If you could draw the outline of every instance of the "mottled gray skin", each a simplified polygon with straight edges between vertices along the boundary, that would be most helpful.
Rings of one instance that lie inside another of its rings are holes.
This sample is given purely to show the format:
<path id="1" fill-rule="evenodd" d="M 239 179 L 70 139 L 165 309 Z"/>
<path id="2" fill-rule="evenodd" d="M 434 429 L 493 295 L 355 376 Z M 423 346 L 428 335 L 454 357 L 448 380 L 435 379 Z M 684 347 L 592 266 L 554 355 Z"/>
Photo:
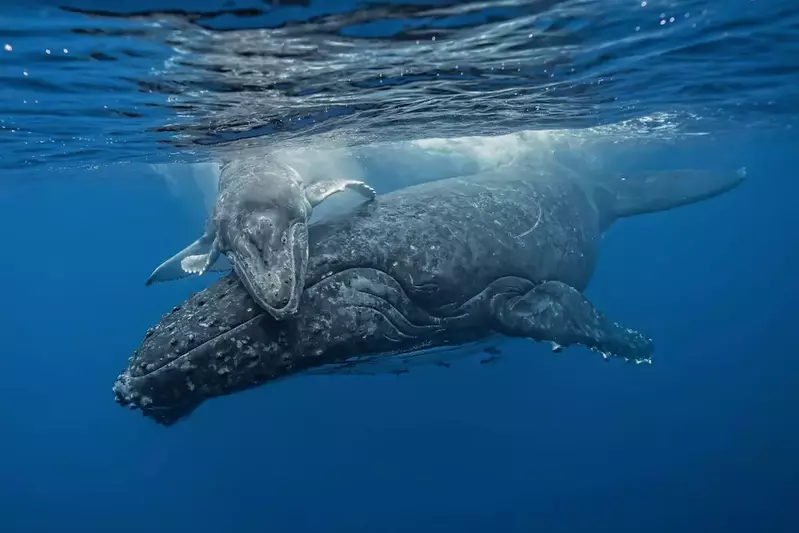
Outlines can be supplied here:
<path id="1" fill-rule="evenodd" d="M 293 318 L 279 322 L 260 310 L 233 274 L 188 299 L 151 328 L 114 386 L 117 403 L 141 409 L 144 414 L 167 426 L 186 416 L 206 399 L 239 391 L 303 371 L 362 357 L 380 357 L 430 347 L 458 345 L 499 334 L 551 342 L 557 348 L 579 343 L 608 357 L 621 357 L 630 361 L 649 362 L 653 347 L 650 338 L 609 320 L 581 295 L 593 271 L 601 233 L 620 216 L 666 209 L 722 193 L 740 184 L 743 175 L 684 172 L 649 174 L 639 179 L 589 183 L 565 171 L 555 176 L 529 169 L 512 174 L 495 172 L 422 184 L 384 195 L 344 219 L 311 228 L 309 268 L 301 307 Z"/>
<path id="2" fill-rule="evenodd" d="M 283 319 L 296 313 L 302 293 L 308 261 L 308 221 L 315 206 L 334 193 L 350 188 L 371 199 L 375 197 L 374 191 L 363 182 L 352 180 L 329 180 L 308 182 L 290 166 L 260 157 L 252 157 L 224 163 L 221 168 L 218 197 L 202 237 L 158 267 L 151 275 L 146 283 L 174 279 L 191 274 L 201 274 L 213 269 L 221 254 L 225 254 L 246 288 L 260 306 L 276 319 Z"/>

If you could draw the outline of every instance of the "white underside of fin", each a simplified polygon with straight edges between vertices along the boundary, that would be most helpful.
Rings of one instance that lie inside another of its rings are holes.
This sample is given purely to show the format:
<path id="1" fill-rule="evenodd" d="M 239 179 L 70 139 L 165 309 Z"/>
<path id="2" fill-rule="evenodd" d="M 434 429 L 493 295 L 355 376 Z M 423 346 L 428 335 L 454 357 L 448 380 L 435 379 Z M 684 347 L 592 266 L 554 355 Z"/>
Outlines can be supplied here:
<path id="1" fill-rule="evenodd" d="M 189 275 L 197 273 L 189 270 L 184 269 L 182 262 L 186 259 L 192 257 L 208 257 L 212 252 L 215 234 L 204 233 L 204 235 L 157 267 L 151 274 L 146 283 L 148 285 L 157 282 L 169 281 L 183 278 Z M 214 262 L 210 262 L 203 271 L 207 271 Z"/>
<path id="2" fill-rule="evenodd" d="M 216 263 L 221 254 L 220 253 L 216 241 L 214 241 L 209 252 L 204 254 L 189 255 L 183 258 L 180 263 L 183 270 L 187 273 L 201 275 L 208 271 L 211 266 Z"/>
<path id="3" fill-rule="evenodd" d="M 181 266 L 184 271 L 188 273 L 201 275 L 207 270 L 210 259 L 210 254 L 199 254 L 197 255 L 191 255 L 186 257 L 181 260 Z"/>
<path id="4" fill-rule="evenodd" d="M 312 206 L 316 206 L 332 195 L 343 191 L 349 189 L 357 193 L 370 200 L 376 198 L 376 191 L 364 182 L 356 180 L 324 180 L 309 185 L 305 190 L 306 197 Z"/>

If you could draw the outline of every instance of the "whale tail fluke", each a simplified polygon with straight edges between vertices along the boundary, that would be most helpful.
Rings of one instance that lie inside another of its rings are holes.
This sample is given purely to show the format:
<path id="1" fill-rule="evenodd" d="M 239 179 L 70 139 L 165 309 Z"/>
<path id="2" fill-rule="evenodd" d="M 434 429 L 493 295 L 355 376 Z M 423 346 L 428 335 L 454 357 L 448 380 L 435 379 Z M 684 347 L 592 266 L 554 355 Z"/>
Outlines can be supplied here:
<path id="1" fill-rule="evenodd" d="M 687 205 L 718 196 L 739 186 L 747 176 L 745 166 L 734 172 L 714 172 L 694 170 L 685 170 L 654 172 L 634 177 L 623 177 L 615 182 L 610 192 L 613 197 L 611 209 L 615 218 L 619 218 L 642 214 L 668 210 L 677 207 Z"/>

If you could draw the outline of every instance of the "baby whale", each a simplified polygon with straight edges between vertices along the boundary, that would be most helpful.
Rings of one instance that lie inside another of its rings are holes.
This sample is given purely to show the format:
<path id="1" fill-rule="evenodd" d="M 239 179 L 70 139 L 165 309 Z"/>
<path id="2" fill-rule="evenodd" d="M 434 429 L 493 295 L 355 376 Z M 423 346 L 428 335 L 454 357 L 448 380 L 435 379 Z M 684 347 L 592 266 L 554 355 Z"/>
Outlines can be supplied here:
<path id="1" fill-rule="evenodd" d="M 294 316 L 279 322 L 259 308 L 233 272 L 169 312 L 150 330 L 113 386 L 117 403 L 137 409 L 160 424 L 171 425 L 189 415 L 206 400 L 306 372 L 391 360 L 410 365 L 423 350 L 458 346 L 500 335 L 551 342 L 555 350 L 579 344 L 607 357 L 642 363 L 650 362 L 654 345 L 647 336 L 612 320 L 593 306 L 582 294 L 593 273 L 601 234 L 619 218 L 673 208 L 716 196 L 739 186 L 744 174 L 691 171 L 658 172 L 628 178 L 587 179 L 566 170 L 551 172 L 531 166 L 425 183 L 388 193 L 360 206 L 354 214 L 311 227 L 309 267 L 300 308 Z"/>
<path id="2" fill-rule="evenodd" d="M 281 320 L 296 313 L 304 285 L 308 259 L 308 221 L 314 207 L 333 194 L 348 189 L 358 192 L 370 200 L 375 199 L 375 191 L 362 181 L 341 179 L 307 181 L 291 166 L 261 157 L 251 157 L 227 162 L 220 169 L 219 191 L 212 213 L 207 220 L 205 230 L 201 237 L 156 268 L 147 281 L 147 286 L 154 282 L 174 279 L 215 269 L 226 269 L 227 265 L 214 267 L 221 254 L 225 254 L 244 285 L 258 305 L 276 319 Z"/>

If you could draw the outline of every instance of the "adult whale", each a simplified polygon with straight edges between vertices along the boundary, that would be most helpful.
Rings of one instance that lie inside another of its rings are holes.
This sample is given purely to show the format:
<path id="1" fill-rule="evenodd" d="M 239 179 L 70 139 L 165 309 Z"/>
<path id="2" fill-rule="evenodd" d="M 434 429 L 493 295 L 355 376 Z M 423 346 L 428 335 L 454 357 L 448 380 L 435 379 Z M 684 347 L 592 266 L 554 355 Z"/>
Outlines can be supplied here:
<path id="1" fill-rule="evenodd" d="M 664 210 L 715 196 L 739 185 L 744 172 L 724 174 L 692 171 L 650 173 L 636 178 L 589 180 L 563 170 L 556 173 L 532 168 L 518 168 L 426 183 L 384 194 L 351 215 L 311 228 L 309 265 L 302 303 L 294 317 L 278 321 L 258 307 L 233 273 L 221 279 L 163 317 L 148 333 L 113 386 L 117 403 L 140 409 L 143 414 L 167 426 L 188 415 L 206 399 L 228 394 L 311 369 L 403 354 L 408 362 L 419 349 L 467 343 L 499 334 L 552 342 L 555 347 L 581 344 L 606 356 L 648 363 L 653 349 L 651 339 L 604 316 L 582 295 L 594 268 L 600 236 L 617 218 Z"/>

